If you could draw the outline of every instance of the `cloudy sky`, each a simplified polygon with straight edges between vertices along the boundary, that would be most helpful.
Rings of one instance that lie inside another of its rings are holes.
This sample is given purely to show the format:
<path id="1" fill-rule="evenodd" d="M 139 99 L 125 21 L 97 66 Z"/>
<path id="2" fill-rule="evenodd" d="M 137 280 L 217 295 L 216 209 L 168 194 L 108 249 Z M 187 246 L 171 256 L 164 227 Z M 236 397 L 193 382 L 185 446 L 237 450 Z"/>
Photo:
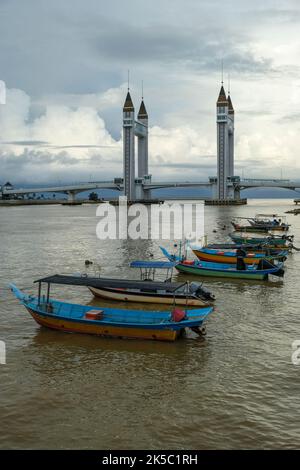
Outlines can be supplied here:
<path id="1" fill-rule="evenodd" d="M 143 79 L 145 101 L 150 120 L 150 171 L 155 179 L 202 180 L 216 173 L 216 139 L 215 104 L 220 87 L 222 59 L 224 63 L 224 86 L 228 89 L 228 72 L 230 76 L 231 95 L 236 114 L 236 161 L 235 174 L 253 177 L 300 178 L 300 4 L 298 0 L 225 0 L 155 0 L 151 2 L 142 0 L 36 0 L 0 0 L 0 77 L 7 85 L 6 104 L 0 104 L 0 184 L 7 180 L 17 183 L 105 180 L 122 174 L 121 112 L 127 88 L 127 70 L 130 69 L 130 85 L 135 107 L 139 107 Z"/>

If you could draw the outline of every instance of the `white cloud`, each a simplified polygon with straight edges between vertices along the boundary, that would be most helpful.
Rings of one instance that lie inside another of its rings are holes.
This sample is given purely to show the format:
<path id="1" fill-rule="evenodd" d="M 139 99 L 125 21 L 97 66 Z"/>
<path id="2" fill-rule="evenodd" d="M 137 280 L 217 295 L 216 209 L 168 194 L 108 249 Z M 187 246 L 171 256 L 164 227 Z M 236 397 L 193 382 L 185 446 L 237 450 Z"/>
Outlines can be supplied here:
<path id="1" fill-rule="evenodd" d="M 77 95 L 63 94 L 33 99 L 22 90 L 7 89 L 7 104 L 0 107 L 0 156 L 1 178 L 24 183 L 55 181 L 96 180 L 110 179 L 122 175 L 122 140 L 120 136 L 122 121 L 122 107 L 126 92 L 126 84 L 100 93 Z M 181 80 L 177 87 L 169 88 L 169 95 L 164 97 L 164 109 L 160 103 L 160 114 L 155 110 L 161 93 L 150 88 L 146 103 L 150 118 L 149 147 L 149 165 L 153 178 L 167 180 L 205 180 L 208 176 L 216 174 L 216 141 L 215 104 L 218 88 L 213 82 L 206 83 L 205 77 Z M 300 89 L 296 78 L 288 84 L 281 76 L 275 76 L 266 87 L 263 81 L 233 81 L 232 99 L 236 112 L 236 174 L 252 177 L 283 177 L 300 178 L 300 164 L 297 153 L 300 138 L 297 99 Z M 137 112 L 139 99 L 137 93 L 132 92 Z M 113 137 L 111 128 L 116 128 L 118 137 Z M 198 89 L 208 91 L 204 95 Z"/>
<path id="2" fill-rule="evenodd" d="M 26 182 L 36 182 L 37 178 L 44 181 L 60 174 L 61 179 L 71 180 L 73 176 L 85 178 L 95 173 L 100 177 L 101 173 L 109 174 L 113 168 L 120 173 L 121 153 L 121 142 L 114 140 L 106 128 L 103 120 L 94 108 L 85 106 L 73 108 L 62 105 L 48 105 L 42 115 L 32 120 L 29 119 L 32 104 L 29 96 L 22 90 L 7 90 L 7 104 L 0 109 L 0 161 L 2 178 L 7 179 Z"/>

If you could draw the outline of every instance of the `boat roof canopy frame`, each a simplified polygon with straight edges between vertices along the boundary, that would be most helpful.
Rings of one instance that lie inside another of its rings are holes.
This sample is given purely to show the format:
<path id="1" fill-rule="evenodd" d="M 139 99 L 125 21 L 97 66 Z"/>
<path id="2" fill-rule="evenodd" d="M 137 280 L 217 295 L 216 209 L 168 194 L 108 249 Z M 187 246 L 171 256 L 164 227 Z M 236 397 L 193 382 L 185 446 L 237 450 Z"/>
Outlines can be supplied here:
<path id="1" fill-rule="evenodd" d="M 33 281 L 40 284 L 43 283 L 52 284 L 94 287 L 99 288 L 103 287 L 128 288 L 141 288 L 153 290 L 158 289 L 164 289 L 170 292 L 174 292 L 187 284 L 187 281 L 183 282 L 147 281 L 140 280 L 112 279 L 108 278 L 80 276 L 64 275 L 55 274 L 55 275 L 50 276 Z"/>

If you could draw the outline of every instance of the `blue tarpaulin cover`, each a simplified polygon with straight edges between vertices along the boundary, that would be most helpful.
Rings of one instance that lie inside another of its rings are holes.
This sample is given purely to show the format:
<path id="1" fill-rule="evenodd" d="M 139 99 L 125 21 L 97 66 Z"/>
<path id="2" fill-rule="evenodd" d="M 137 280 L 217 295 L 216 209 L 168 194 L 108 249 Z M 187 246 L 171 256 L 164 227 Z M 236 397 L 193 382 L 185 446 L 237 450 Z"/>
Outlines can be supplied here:
<path id="1" fill-rule="evenodd" d="M 171 269 L 177 265 L 178 264 L 177 262 L 157 261 L 135 261 L 131 262 L 130 267 L 135 268 L 142 268 L 167 269 Z"/>

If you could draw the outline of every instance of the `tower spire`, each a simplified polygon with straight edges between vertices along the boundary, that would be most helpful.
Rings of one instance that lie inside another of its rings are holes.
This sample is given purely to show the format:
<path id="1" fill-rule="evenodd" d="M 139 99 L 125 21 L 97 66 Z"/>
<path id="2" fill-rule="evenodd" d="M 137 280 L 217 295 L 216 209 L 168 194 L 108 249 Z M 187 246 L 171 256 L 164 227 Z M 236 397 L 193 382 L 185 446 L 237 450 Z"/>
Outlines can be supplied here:
<path id="1" fill-rule="evenodd" d="M 138 114 L 138 119 L 148 119 L 148 115 L 144 102 L 143 97 L 141 103 Z"/>
<path id="2" fill-rule="evenodd" d="M 223 85 L 223 58 L 221 61 L 221 85 Z"/>
<path id="3" fill-rule="evenodd" d="M 138 134 L 138 178 L 144 178 L 148 173 L 148 114 L 144 102 L 144 93 L 143 80 L 142 82 L 142 90 L 141 102 L 138 114 L 138 119 L 139 125 Z"/>
<path id="4" fill-rule="evenodd" d="M 134 107 L 129 90 L 128 90 L 127 94 L 123 108 L 123 111 L 130 111 L 128 112 L 134 111 Z"/>
<path id="5" fill-rule="evenodd" d="M 217 106 L 224 106 L 228 105 L 228 101 L 226 95 L 223 85 L 222 83 L 218 98 L 217 102 Z"/>
<path id="6" fill-rule="evenodd" d="M 148 114 L 146 110 L 146 108 L 144 103 L 143 80 L 142 82 L 142 90 L 141 103 L 140 108 L 138 114 L 138 119 L 148 119 Z"/>
<path id="7" fill-rule="evenodd" d="M 231 97 L 229 93 L 228 95 L 228 99 L 227 97 L 228 105 L 228 114 L 234 114 L 234 109 L 232 103 Z"/>
<path id="8" fill-rule="evenodd" d="M 234 114 L 234 109 L 232 103 L 230 92 L 230 76 L 228 73 L 228 95 L 227 99 L 228 103 L 228 114 Z"/>
<path id="9" fill-rule="evenodd" d="M 124 193 L 128 200 L 135 200 L 135 135 L 134 137 L 135 129 L 135 125 L 134 108 L 129 89 L 129 82 L 128 85 L 128 90 L 123 109 L 123 164 L 124 186 Z"/>

